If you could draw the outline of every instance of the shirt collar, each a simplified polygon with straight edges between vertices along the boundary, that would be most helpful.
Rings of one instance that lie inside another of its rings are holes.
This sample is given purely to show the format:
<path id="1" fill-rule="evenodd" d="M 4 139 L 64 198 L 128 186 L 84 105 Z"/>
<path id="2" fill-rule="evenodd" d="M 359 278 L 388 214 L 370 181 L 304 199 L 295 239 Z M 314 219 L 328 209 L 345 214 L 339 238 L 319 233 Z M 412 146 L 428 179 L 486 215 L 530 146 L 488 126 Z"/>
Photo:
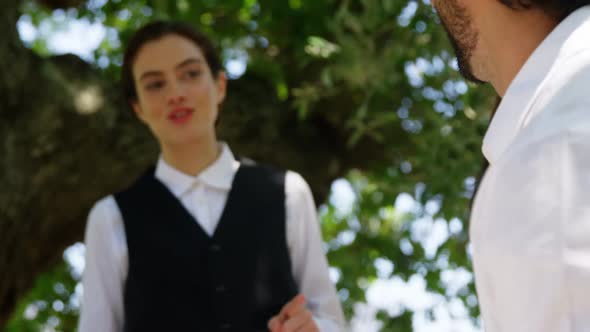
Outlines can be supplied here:
<path id="1" fill-rule="evenodd" d="M 235 158 L 227 144 L 220 143 L 221 153 L 217 160 L 204 170 L 200 174 L 196 176 L 189 175 L 178 170 L 168 164 L 160 155 L 155 172 L 155 177 L 167 186 L 172 193 L 177 197 L 182 196 L 196 184 L 200 183 L 213 188 L 225 191 L 229 191 L 232 185 L 233 179 L 238 169 L 240 164 Z"/>
<path id="2" fill-rule="evenodd" d="M 508 88 L 485 135 L 482 150 L 487 160 L 491 163 L 498 159 L 507 148 L 522 127 L 526 116 L 551 69 L 563 58 L 575 53 L 582 48 L 587 48 L 587 41 L 576 37 L 584 35 L 583 38 L 587 38 L 588 33 L 577 33 L 575 38 L 568 38 L 585 23 L 590 23 L 590 6 L 585 6 L 571 14 L 554 29 L 532 54 L 526 62 Z"/>

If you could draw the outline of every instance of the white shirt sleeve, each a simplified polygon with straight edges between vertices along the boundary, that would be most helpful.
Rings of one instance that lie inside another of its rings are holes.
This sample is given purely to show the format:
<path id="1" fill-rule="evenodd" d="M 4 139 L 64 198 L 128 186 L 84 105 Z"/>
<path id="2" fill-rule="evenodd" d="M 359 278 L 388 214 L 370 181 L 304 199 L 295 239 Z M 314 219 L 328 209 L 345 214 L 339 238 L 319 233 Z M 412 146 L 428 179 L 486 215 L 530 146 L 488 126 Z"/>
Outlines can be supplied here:
<path id="1" fill-rule="evenodd" d="M 123 224 L 120 212 L 113 197 L 109 196 L 96 204 L 91 211 L 88 218 L 85 237 L 86 250 L 85 267 L 82 280 L 83 284 L 83 296 L 79 324 L 79 332 L 117 332 L 123 330 L 124 315 L 123 300 L 123 292 L 125 276 L 127 272 L 127 250 Z"/>
<path id="2" fill-rule="evenodd" d="M 343 312 L 334 286 L 329 277 L 329 268 L 323 247 L 322 237 L 317 212 L 309 186 L 299 174 L 292 172 L 287 172 L 285 183 L 286 197 L 286 216 L 287 242 L 290 254 L 293 272 L 301 293 L 305 296 L 308 306 L 312 312 L 317 325 L 322 332 L 344 331 L 345 327 Z"/>

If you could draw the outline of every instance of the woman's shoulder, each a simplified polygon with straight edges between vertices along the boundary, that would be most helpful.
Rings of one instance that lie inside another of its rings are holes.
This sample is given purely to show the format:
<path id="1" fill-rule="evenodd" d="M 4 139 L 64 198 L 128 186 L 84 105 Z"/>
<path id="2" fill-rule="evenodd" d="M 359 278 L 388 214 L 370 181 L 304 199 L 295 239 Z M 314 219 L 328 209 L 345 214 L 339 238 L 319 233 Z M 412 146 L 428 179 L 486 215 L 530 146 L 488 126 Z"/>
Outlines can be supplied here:
<path id="1" fill-rule="evenodd" d="M 114 209 L 118 209 L 116 203 L 114 196 L 114 194 L 110 194 L 108 195 L 103 197 L 96 201 L 92 207 L 90 211 L 90 215 L 95 214 L 103 214 L 111 212 Z"/>
<path id="2" fill-rule="evenodd" d="M 301 174 L 296 171 L 292 170 L 285 170 L 285 181 L 287 185 L 288 186 L 296 189 L 306 191 L 304 190 L 309 190 L 309 185 L 305 179 Z"/>
<path id="3" fill-rule="evenodd" d="M 115 199 L 113 195 L 108 195 L 95 202 L 88 215 L 87 226 L 87 232 L 97 233 L 112 232 L 116 229 L 118 224 L 121 223 L 121 215 Z"/>

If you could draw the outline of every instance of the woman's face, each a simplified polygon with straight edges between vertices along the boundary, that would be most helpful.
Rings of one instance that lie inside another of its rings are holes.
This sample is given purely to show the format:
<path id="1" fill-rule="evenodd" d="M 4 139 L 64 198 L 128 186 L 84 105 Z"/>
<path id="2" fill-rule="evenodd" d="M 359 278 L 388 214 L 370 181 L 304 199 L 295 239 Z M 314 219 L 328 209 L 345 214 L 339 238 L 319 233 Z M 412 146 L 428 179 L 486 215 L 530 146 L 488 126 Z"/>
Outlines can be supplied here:
<path id="1" fill-rule="evenodd" d="M 209 138 L 215 138 L 215 123 L 217 118 L 219 105 L 225 97 L 226 79 L 224 73 L 212 73 L 200 48 L 191 40 L 175 34 L 171 34 L 145 44 L 139 49 L 132 67 L 132 71 L 137 93 L 137 101 L 133 102 L 132 106 L 137 115 L 151 130 L 162 145 L 174 145 L 190 143 Z"/>

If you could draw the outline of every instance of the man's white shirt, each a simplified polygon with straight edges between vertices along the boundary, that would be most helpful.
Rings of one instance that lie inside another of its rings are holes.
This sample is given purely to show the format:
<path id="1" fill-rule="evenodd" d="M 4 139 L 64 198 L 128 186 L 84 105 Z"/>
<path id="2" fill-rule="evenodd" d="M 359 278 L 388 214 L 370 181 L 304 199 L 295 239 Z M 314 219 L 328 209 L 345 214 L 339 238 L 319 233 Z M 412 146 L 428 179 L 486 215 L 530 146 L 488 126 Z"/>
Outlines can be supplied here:
<path id="1" fill-rule="evenodd" d="M 485 332 L 590 332 L 590 7 L 586 6 L 576 11 L 561 23 L 532 54 L 509 87 L 484 139 L 483 151 L 490 164 L 476 197 L 470 227 L 476 282 Z"/>

